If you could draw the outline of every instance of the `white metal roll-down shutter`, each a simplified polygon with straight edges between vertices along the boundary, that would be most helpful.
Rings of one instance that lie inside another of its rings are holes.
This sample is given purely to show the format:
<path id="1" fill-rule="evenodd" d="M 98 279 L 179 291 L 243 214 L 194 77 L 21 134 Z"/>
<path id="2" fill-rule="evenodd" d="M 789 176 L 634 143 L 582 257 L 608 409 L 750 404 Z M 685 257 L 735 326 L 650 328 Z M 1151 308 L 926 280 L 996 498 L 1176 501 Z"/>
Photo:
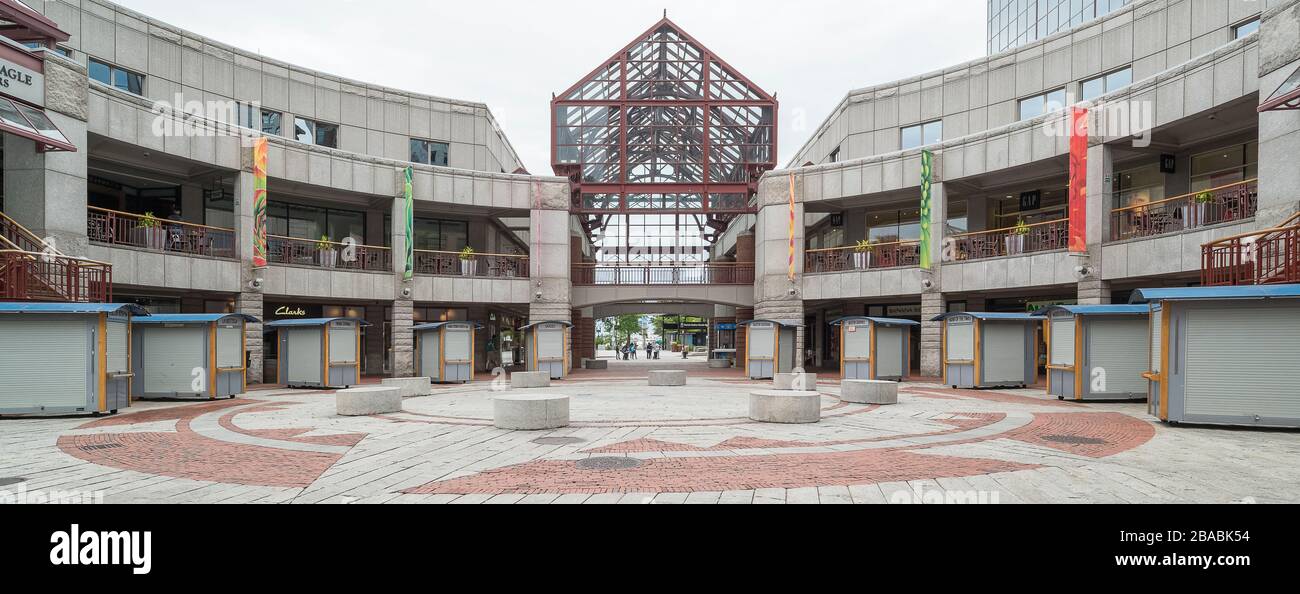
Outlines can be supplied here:
<path id="1" fill-rule="evenodd" d="M 129 351 L 128 336 L 128 324 L 124 321 L 115 322 L 110 320 L 107 324 L 107 373 L 112 374 L 129 373 L 128 356 Z"/>
<path id="2" fill-rule="evenodd" d="M 1072 317 L 1053 317 L 1051 323 L 1051 365 L 1056 366 L 1075 366 L 1076 328 L 1076 320 Z"/>
<path id="3" fill-rule="evenodd" d="M 1158 374 L 1162 372 L 1162 330 L 1163 310 L 1157 309 L 1152 312 L 1150 323 L 1150 371 Z"/>
<path id="4" fill-rule="evenodd" d="M 1300 418 L 1300 395 L 1293 363 L 1300 359 L 1300 305 L 1264 308 L 1240 304 L 1235 306 L 1208 308 L 1188 308 L 1184 410 L 1187 415 L 1208 416 L 1258 416 L 1266 418 Z"/>
<path id="5" fill-rule="evenodd" d="M 1091 367 L 1084 379 L 1091 384 L 1098 368 L 1104 369 L 1106 384 L 1103 393 L 1146 393 L 1149 382 L 1141 374 L 1147 371 L 1144 359 L 1149 351 L 1147 321 L 1141 318 L 1096 320 L 1089 322 L 1089 363 Z"/>
<path id="6" fill-rule="evenodd" d="M 352 326 L 336 326 L 332 325 L 327 328 L 329 333 L 330 359 L 330 364 L 355 364 L 357 360 L 357 347 L 356 343 L 357 337 Z"/>
<path id="7" fill-rule="evenodd" d="M 1025 328 L 1022 324 L 994 323 L 985 323 L 982 330 L 984 362 L 981 380 L 985 382 L 1017 382 L 1024 381 L 1026 361 L 1025 342 Z"/>
<path id="8" fill-rule="evenodd" d="M 0 409 L 22 409 L 38 407 L 85 407 L 88 401 L 87 384 L 88 364 L 87 357 L 88 331 L 87 322 L 76 320 L 16 320 L 0 323 Z"/>
<path id="9" fill-rule="evenodd" d="M 876 349 L 876 372 L 877 376 L 891 377 L 902 376 L 903 356 L 902 348 L 905 329 L 897 327 L 878 327 L 876 339 L 878 343 Z"/>
<path id="10" fill-rule="evenodd" d="M 869 357 L 871 345 L 870 325 L 850 322 L 845 325 L 844 338 L 844 346 L 845 358 L 849 360 L 865 360 Z"/>
<path id="11" fill-rule="evenodd" d="M 947 357 L 949 361 L 974 361 L 974 327 L 972 322 L 966 321 L 949 321 L 948 328 Z"/>
<path id="12" fill-rule="evenodd" d="M 287 381 L 291 384 L 302 383 L 319 383 L 323 380 L 321 376 L 323 369 L 321 335 L 319 329 L 307 328 L 292 328 L 287 331 L 287 341 L 289 349 Z"/>
<path id="13" fill-rule="evenodd" d="M 227 327 L 219 326 L 217 330 L 217 366 L 221 369 L 234 369 L 244 367 L 244 358 L 243 331 L 242 326 Z"/>
<path id="14" fill-rule="evenodd" d="M 449 363 L 468 363 L 471 358 L 470 350 L 471 334 L 469 331 L 452 327 L 447 327 L 444 330 L 445 361 Z"/>
<path id="15" fill-rule="evenodd" d="M 775 333 L 777 330 L 774 325 L 751 325 L 747 346 L 749 353 L 749 358 L 755 360 L 773 360 L 777 354 L 774 352 L 775 344 Z"/>
<path id="16" fill-rule="evenodd" d="M 196 392 L 193 387 L 196 368 L 207 369 L 208 364 L 204 357 L 206 332 L 203 327 L 191 327 L 171 328 L 156 326 L 147 328 L 142 338 L 144 389 L 146 394 L 198 393 L 207 392 L 208 378 L 204 377 L 203 388 Z"/>

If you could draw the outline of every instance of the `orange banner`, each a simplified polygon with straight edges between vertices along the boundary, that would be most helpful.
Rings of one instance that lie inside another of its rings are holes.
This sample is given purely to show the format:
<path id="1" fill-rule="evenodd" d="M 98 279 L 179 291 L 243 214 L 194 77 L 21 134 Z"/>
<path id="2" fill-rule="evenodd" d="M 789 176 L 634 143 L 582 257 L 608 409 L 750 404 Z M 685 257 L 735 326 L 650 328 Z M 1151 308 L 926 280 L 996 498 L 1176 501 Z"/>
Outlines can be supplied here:
<path id="1" fill-rule="evenodd" d="M 1084 253 L 1088 252 L 1087 241 L 1087 184 L 1089 124 L 1088 119 L 1089 111 L 1084 108 L 1072 108 L 1071 121 L 1069 165 L 1069 250 L 1074 253 Z"/>

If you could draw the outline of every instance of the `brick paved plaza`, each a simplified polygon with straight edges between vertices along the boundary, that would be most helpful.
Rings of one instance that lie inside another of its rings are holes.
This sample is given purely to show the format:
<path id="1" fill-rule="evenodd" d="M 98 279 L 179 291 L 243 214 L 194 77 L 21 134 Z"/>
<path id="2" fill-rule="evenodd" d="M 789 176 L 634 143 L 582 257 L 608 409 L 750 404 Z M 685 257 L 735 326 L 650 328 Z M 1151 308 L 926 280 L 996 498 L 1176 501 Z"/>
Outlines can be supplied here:
<path id="1" fill-rule="evenodd" d="M 882 407 L 840 403 L 838 382 L 822 382 L 822 422 L 803 426 L 763 425 L 749 422 L 747 392 L 769 383 L 743 380 L 736 371 L 710 371 L 698 362 L 614 362 L 609 371 L 583 371 L 543 392 L 571 395 L 573 426 L 547 432 L 511 432 L 492 428 L 493 383 L 489 377 L 467 386 L 437 388 L 433 396 L 406 400 L 402 413 L 349 419 L 335 415 L 333 391 L 258 389 L 237 400 L 197 403 L 140 403 L 123 415 L 99 418 L 0 420 L 1 490 L 35 492 L 100 492 L 108 503 L 858 503 L 967 501 L 1013 503 L 1293 502 L 1300 498 L 1300 433 L 1163 426 L 1147 416 L 1143 403 L 1077 404 L 1048 399 L 1040 390 L 982 391 L 950 390 L 925 381 L 904 384 L 899 405 Z M 685 388 L 650 388 L 644 378 L 650 368 L 686 368 L 693 376 Z"/>

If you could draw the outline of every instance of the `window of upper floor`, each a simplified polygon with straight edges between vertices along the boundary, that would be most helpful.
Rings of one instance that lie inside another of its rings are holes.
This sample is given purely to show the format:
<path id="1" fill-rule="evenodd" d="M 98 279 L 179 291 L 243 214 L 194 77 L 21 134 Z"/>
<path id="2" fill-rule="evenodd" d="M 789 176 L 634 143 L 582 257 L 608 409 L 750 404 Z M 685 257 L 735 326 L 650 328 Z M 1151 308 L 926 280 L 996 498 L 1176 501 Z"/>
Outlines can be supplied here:
<path id="1" fill-rule="evenodd" d="M 1261 22 L 1259 18 L 1256 17 L 1234 26 L 1232 30 L 1234 40 L 1239 39 L 1256 32 L 1260 29 Z"/>
<path id="2" fill-rule="evenodd" d="M 59 54 L 67 58 L 72 58 L 73 54 L 72 50 L 63 46 L 56 46 L 52 48 L 47 48 L 43 43 L 36 41 L 27 41 L 22 43 L 27 48 L 35 50 L 44 48 Z"/>
<path id="3" fill-rule="evenodd" d="M 298 204 L 270 201 L 268 205 L 268 231 L 270 235 L 310 240 L 318 240 L 324 237 L 333 242 L 341 242 L 348 237 L 359 244 L 365 244 L 366 212 L 310 206 Z"/>
<path id="4" fill-rule="evenodd" d="M 1065 109 L 1067 105 L 1066 89 L 1062 88 L 1050 92 L 1022 99 L 1019 103 L 1019 120 L 1023 121 Z"/>
<path id="5" fill-rule="evenodd" d="M 1131 67 L 1126 67 L 1083 82 L 1081 88 L 1081 100 L 1089 101 L 1131 85 L 1133 81 Z"/>
<path id="6" fill-rule="evenodd" d="M 283 132 L 283 113 L 264 109 L 260 110 L 261 129 L 264 134 L 274 136 L 282 136 Z"/>
<path id="7" fill-rule="evenodd" d="M 88 63 L 88 73 L 90 79 L 132 94 L 143 96 L 145 76 L 140 74 L 94 58 L 89 58 Z"/>
<path id="8" fill-rule="evenodd" d="M 1230 145 L 1223 148 L 1194 155 L 1191 160 L 1191 189 L 1194 193 L 1234 184 L 1258 177 L 1258 142 L 1252 142 Z"/>
<path id="9" fill-rule="evenodd" d="M 828 160 L 829 163 L 835 163 L 839 161 L 839 156 L 841 151 L 841 147 L 837 146 L 829 155 Z"/>
<path id="10" fill-rule="evenodd" d="M 338 125 L 311 120 L 300 117 L 295 117 L 295 123 L 294 138 L 300 142 L 331 148 L 338 148 Z"/>
<path id="11" fill-rule="evenodd" d="M 902 128 L 900 146 L 901 150 L 907 150 L 940 143 L 942 139 L 942 120 L 937 120 L 921 124 Z"/>
<path id="12" fill-rule="evenodd" d="M 410 142 L 410 158 L 411 162 L 427 165 L 442 166 L 448 166 L 449 143 L 439 142 L 412 138 Z"/>

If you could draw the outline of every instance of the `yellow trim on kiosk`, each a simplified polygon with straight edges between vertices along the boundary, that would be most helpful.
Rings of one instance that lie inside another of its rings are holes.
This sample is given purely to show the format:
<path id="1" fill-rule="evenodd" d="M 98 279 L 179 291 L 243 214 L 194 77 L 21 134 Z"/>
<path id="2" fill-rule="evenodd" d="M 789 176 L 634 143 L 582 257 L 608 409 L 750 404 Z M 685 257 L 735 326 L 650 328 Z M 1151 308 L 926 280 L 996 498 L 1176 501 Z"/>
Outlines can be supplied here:
<path id="1" fill-rule="evenodd" d="M 210 325 L 209 348 L 209 370 L 208 377 L 209 399 L 216 400 L 216 394 L 217 376 L 219 372 L 217 368 L 217 338 L 218 324 L 214 322 Z"/>
<path id="2" fill-rule="evenodd" d="M 974 338 L 973 365 L 973 385 L 978 388 L 982 382 L 981 374 L 982 344 L 982 321 L 976 318 L 974 322 L 973 334 Z"/>
<path id="3" fill-rule="evenodd" d="M 1161 342 L 1162 346 L 1161 359 L 1161 370 L 1159 418 L 1164 421 L 1168 421 L 1169 415 L 1169 377 L 1170 363 L 1169 346 L 1171 309 L 1167 304 L 1163 304 L 1161 320 L 1162 320 Z"/>
<path id="4" fill-rule="evenodd" d="M 98 321 L 97 344 L 97 354 L 96 358 L 98 363 L 97 382 L 98 412 L 107 412 L 107 399 L 106 395 L 107 387 L 107 313 L 100 313 Z"/>
<path id="5" fill-rule="evenodd" d="M 1082 371 L 1083 367 L 1082 363 L 1083 345 L 1083 322 L 1081 317 L 1075 315 L 1075 347 L 1074 358 L 1076 370 L 1074 374 L 1075 378 L 1075 400 L 1080 401 L 1084 400 L 1083 392 L 1084 380 Z"/>

